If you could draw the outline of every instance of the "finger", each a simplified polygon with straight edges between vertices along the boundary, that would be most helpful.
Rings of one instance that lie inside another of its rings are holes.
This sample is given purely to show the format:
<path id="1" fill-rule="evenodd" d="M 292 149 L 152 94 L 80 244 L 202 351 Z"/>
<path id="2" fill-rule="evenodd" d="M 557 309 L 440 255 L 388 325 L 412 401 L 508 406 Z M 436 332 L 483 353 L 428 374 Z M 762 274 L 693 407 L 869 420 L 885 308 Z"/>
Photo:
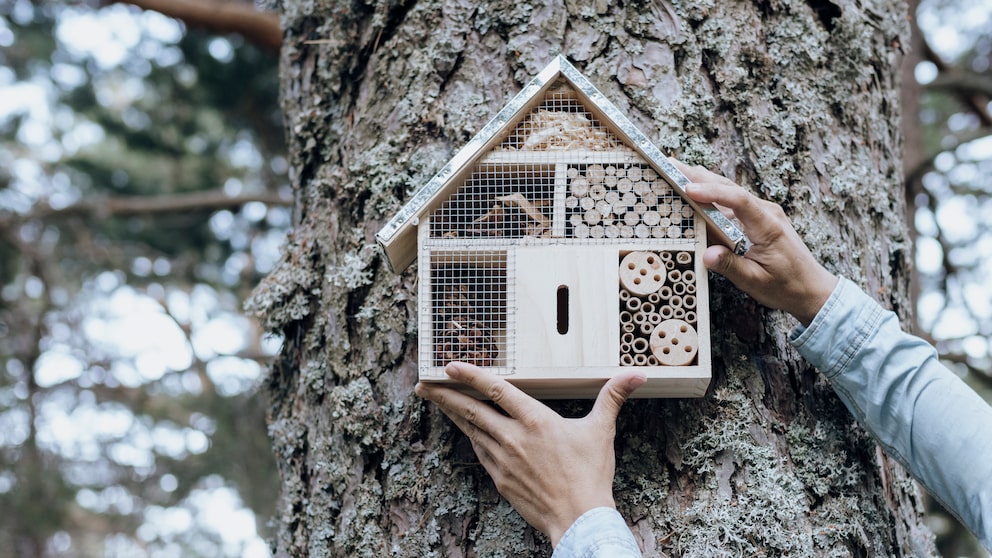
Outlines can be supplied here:
<path id="1" fill-rule="evenodd" d="M 453 379 L 473 387 L 502 408 L 512 417 L 518 419 L 536 415 L 548 410 L 543 404 L 529 396 L 505 380 L 487 372 L 476 366 L 461 362 L 451 362 L 445 367 L 445 372 Z"/>
<path id="2" fill-rule="evenodd" d="M 686 192 L 695 202 L 717 204 L 729 208 L 749 233 L 763 230 L 769 226 L 769 216 L 768 207 L 758 198 L 739 186 L 713 182 L 694 182 L 687 185 Z"/>
<path id="3" fill-rule="evenodd" d="M 450 388 L 422 382 L 417 384 L 415 391 L 417 395 L 433 402 L 467 435 L 471 438 L 475 430 L 493 439 L 498 438 L 493 434 L 507 430 L 512 421 L 484 403 L 470 396 Z"/>
<path id="4" fill-rule="evenodd" d="M 721 183 L 738 186 L 727 178 L 711 171 L 701 166 L 690 166 L 670 156 L 669 161 L 692 182 L 710 182 Z"/>
<path id="5" fill-rule="evenodd" d="M 703 256 L 703 263 L 705 267 L 724 276 L 745 292 L 750 292 L 753 287 L 761 282 L 763 276 L 767 277 L 767 272 L 761 265 L 747 257 L 738 256 L 723 245 L 714 245 L 707 248 Z"/>
<path id="6" fill-rule="evenodd" d="M 603 424 L 614 425 L 617 417 L 622 406 L 632 393 L 646 382 L 645 374 L 637 372 L 619 374 L 613 377 L 601 388 L 590 415 L 596 420 Z"/>

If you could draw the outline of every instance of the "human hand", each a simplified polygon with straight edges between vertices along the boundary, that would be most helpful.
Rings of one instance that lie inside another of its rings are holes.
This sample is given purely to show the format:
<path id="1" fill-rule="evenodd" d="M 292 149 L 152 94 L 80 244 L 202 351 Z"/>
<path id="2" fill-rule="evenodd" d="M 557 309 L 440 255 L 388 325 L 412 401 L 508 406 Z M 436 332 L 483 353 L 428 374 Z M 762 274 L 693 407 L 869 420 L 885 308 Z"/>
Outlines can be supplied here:
<path id="1" fill-rule="evenodd" d="M 808 326 L 835 288 L 838 278 L 825 269 L 814 257 L 793 227 L 780 206 L 772 202 L 760 199 L 728 179 L 700 167 L 690 167 L 675 160 L 671 160 L 691 182 L 686 188 L 686 193 L 696 202 L 716 204 L 730 210 L 742 225 L 752 244 L 746 255 L 738 256 L 725 246 L 715 245 L 708 247 L 702 260 L 706 267 L 723 275 L 760 303 L 771 308 L 782 309 L 793 315 L 804 325 Z"/>
<path id="2" fill-rule="evenodd" d="M 615 508 L 612 490 L 615 467 L 614 441 L 617 416 L 622 405 L 632 392 L 646 382 L 644 373 L 627 372 L 614 376 L 602 388 L 591 412 L 581 419 L 566 419 L 504 380 L 470 364 L 453 362 L 444 369 L 450 377 L 479 391 L 507 412 L 508 417 L 482 401 L 439 384 L 418 383 L 415 390 L 416 394 L 435 403 L 469 438 L 480 462 L 492 478 L 498 490 L 528 523 L 548 535 L 554 546 L 577 518 L 590 509 L 605 506 Z"/>

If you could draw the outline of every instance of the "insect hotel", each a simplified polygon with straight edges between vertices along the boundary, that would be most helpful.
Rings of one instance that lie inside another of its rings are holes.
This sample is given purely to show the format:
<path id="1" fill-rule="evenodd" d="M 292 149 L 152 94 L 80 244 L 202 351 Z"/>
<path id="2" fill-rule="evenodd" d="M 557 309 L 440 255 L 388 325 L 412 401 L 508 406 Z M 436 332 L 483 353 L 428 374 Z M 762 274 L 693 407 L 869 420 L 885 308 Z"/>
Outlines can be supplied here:
<path id="1" fill-rule="evenodd" d="M 377 237 L 393 269 L 399 273 L 419 258 L 419 380 L 450 382 L 442 369 L 454 359 L 489 369 L 538 398 L 595 397 L 605 378 L 633 366 L 646 373 L 647 383 L 634 394 L 639 397 L 692 397 L 704 395 L 711 376 L 707 274 L 702 264 L 708 229 L 730 247 L 739 248 L 746 242 L 741 231 L 714 208 L 702 208 L 682 195 L 687 180 L 598 90 L 563 57 L 558 57 L 525 87 L 390 220 Z"/>

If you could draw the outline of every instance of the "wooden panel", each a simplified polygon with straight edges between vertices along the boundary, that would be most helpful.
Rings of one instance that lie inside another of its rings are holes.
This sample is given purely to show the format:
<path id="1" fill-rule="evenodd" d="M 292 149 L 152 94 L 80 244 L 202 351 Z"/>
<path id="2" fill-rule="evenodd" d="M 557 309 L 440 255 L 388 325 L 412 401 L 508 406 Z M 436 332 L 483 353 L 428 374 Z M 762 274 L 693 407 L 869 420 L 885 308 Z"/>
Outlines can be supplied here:
<path id="1" fill-rule="evenodd" d="M 516 277 L 512 280 L 516 287 L 516 308 L 511 321 L 517 342 L 516 368 L 520 370 L 529 368 L 556 369 L 585 366 L 590 367 L 617 366 L 619 341 L 615 247 L 594 247 L 548 246 L 544 247 L 521 247 L 516 249 Z M 558 333 L 558 316 L 557 291 L 562 285 L 568 288 L 569 298 L 567 334 Z"/>
<path id="2" fill-rule="evenodd" d="M 584 399 L 595 398 L 604 383 L 615 374 L 633 370 L 628 367 L 599 367 L 595 368 L 568 368 L 540 373 L 519 373 L 504 376 L 508 381 L 534 397 L 540 399 Z M 689 367 L 639 367 L 638 371 L 644 372 L 649 380 L 634 393 L 633 398 L 689 398 L 700 397 L 704 395 L 710 380 L 710 371 L 699 366 Z M 422 379 L 422 381 L 434 381 L 444 384 L 479 398 L 483 398 L 480 393 L 448 379 Z"/>

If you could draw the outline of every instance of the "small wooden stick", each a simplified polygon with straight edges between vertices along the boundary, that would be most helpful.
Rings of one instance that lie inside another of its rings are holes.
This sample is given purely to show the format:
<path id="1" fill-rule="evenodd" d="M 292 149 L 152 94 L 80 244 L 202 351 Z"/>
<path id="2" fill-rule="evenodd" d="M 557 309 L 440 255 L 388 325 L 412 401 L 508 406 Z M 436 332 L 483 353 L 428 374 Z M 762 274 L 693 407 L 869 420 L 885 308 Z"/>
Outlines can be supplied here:
<path id="1" fill-rule="evenodd" d="M 551 224 L 550 220 L 530 201 L 521 193 L 517 192 L 506 196 L 497 197 L 496 200 L 516 205 L 531 219 L 543 227 L 550 228 Z"/>

